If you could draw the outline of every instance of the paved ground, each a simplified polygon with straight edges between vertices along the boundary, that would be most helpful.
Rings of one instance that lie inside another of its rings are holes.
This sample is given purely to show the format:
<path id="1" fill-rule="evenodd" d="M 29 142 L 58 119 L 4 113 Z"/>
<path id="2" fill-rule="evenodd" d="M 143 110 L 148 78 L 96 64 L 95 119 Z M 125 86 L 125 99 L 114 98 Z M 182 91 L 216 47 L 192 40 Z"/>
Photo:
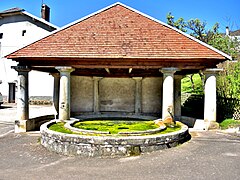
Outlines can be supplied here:
<path id="1" fill-rule="evenodd" d="M 2 104 L 4 105 L 0 106 L 0 123 L 5 123 L 9 124 L 10 123 L 14 123 L 17 115 L 17 108 L 16 104 Z M 44 106 L 34 105 L 30 105 L 29 108 L 30 108 L 29 113 L 30 118 L 32 118 L 45 115 L 55 114 L 54 108 L 52 106 L 48 105 Z"/>
<path id="2" fill-rule="evenodd" d="M 0 180 L 23 179 L 82 179 L 86 180 L 91 179 L 122 179 L 126 180 L 139 179 L 198 179 L 210 179 L 212 180 L 227 179 L 231 180 L 240 179 L 240 137 L 215 131 L 207 132 L 198 132 L 192 133 L 192 139 L 188 142 L 180 146 L 135 157 L 113 158 L 93 158 L 69 157 L 56 154 L 48 151 L 39 144 L 40 135 L 38 133 L 16 134 L 12 133 L 13 128 L 13 124 L 4 122 L 1 117 L 6 118 L 7 111 L 1 111 L 7 109 L 0 109 L 0 121 L 5 123 L 0 123 Z M 9 108 L 10 114 L 14 114 Z"/>

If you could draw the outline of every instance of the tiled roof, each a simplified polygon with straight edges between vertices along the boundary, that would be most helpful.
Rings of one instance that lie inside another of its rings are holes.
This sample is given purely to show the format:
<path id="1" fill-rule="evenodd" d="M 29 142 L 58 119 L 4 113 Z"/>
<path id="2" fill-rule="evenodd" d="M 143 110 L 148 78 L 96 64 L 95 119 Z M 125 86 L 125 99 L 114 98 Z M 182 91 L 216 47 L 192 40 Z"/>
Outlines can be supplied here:
<path id="1" fill-rule="evenodd" d="M 230 32 L 230 35 L 233 36 L 240 36 L 240 30 L 238 30 Z"/>
<path id="2" fill-rule="evenodd" d="M 1 15 L 10 13 L 21 12 L 25 10 L 17 7 L 15 7 L 7 10 L 5 10 L 0 12 L 0 16 Z"/>
<path id="3" fill-rule="evenodd" d="M 53 30 L 58 29 L 59 29 L 58 27 L 51 23 L 47 21 L 46 21 L 43 19 L 35 16 L 30 13 L 27 12 L 23 9 L 17 7 L 13 7 L 15 8 L 8 9 L 1 12 L 0 13 L 0 19 L 1 17 L 10 16 L 19 15 L 19 14 L 27 16 L 44 24 L 53 28 Z"/>
<path id="4" fill-rule="evenodd" d="M 229 57 L 221 52 L 195 39 L 190 36 L 179 31 L 161 22 L 128 7 L 118 3 L 112 6 L 98 12 L 75 22 L 44 38 L 9 55 L 8 58 L 46 57 L 51 58 L 112 58 L 122 58 L 165 59 L 203 59 L 226 59 Z"/>

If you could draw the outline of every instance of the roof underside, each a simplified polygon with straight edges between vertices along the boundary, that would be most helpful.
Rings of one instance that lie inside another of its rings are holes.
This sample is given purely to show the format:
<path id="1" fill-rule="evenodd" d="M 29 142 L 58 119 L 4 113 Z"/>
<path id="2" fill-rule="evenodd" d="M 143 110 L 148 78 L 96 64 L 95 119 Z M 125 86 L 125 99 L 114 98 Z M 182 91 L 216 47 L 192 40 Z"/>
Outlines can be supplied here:
<path id="1" fill-rule="evenodd" d="M 90 69 L 95 69 L 96 74 L 107 68 L 122 69 L 127 69 L 131 68 L 147 70 L 148 69 L 156 70 L 165 67 L 178 67 L 184 70 L 192 71 L 201 69 L 214 67 L 220 62 L 226 59 L 223 55 L 185 35 L 176 30 L 125 7 L 119 4 L 113 6 L 64 28 L 57 32 L 9 55 L 7 57 L 19 62 L 23 65 L 28 65 L 34 67 L 39 70 L 44 71 L 44 67 L 48 67 L 48 71 L 55 71 L 51 67 L 63 65 L 72 66 L 76 68 L 88 69 L 88 73 L 93 71 Z"/>

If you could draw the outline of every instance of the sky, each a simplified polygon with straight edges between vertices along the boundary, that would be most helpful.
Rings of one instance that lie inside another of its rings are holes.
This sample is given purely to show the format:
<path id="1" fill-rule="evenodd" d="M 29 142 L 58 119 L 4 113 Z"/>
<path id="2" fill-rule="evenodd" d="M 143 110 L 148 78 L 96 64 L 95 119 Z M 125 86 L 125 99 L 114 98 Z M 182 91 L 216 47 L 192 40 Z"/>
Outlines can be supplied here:
<path id="1" fill-rule="evenodd" d="M 240 29 L 240 0 L 0 0 L 0 11 L 15 7 L 23 8 L 28 12 L 36 16 L 40 17 L 40 9 L 42 2 L 48 5 L 51 9 L 50 22 L 57 26 L 61 27 L 90 14 L 117 2 L 120 2 L 137 10 L 161 21 L 166 22 L 166 16 L 170 11 L 175 17 L 175 19 L 182 17 L 186 20 L 193 19 L 197 18 L 203 21 L 207 22 L 207 28 L 211 28 L 216 22 L 220 23 L 220 31 L 225 33 L 225 27 L 228 26 L 232 32 L 234 30 Z"/>

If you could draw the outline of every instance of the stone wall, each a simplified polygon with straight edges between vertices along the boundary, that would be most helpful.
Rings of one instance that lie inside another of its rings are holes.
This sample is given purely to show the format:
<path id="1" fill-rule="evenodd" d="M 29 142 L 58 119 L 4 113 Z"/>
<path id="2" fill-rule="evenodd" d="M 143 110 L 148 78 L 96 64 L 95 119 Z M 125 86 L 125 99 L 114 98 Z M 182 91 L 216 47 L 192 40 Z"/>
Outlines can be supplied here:
<path id="1" fill-rule="evenodd" d="M 161 113 L 162 109 L 162 78 L 144 78 L 142 82 L 142 112 L 145 113 Z"/>
<path id="2" fill-rule="evenodd" d="M 134 113 L 135 109 L 136 87 L 136 81 L 132 78 L 99 78 L 98 85 L 98 102 L 100 112 L 123 112 Z M 94 112 L 94 81 L 93 77 L 71 76 L 71 109 L 72 113 Z M 142 111 L 139 113 L 154 114 L 161 114 L 162 94 L 162 78 L 142 78 L 141 95 L 141 103 Z"/>
<path id="3" fill-rule="evenodd" d="M 135 98 L 135 82 L 133 79 L 129 78 L 103 78 L 99 83 L 99 95 L 100 111 L 106 111 L 125 112 L 134 112 Z"/>
<path id="4" fill-rule="evenodd" d="M 93 110 L 93 80 L 91 77 L 87 77 L 71 76 L 71 111 L 74 112 L 92 112 Z"/>
<path id="5" fill-rule="evenodd" d="M 106 136 L 93 136 L 70 134 L 66 134 L 52 131 L 47 128 L 56 121 L 52 121 L 42 125 L 40 130 L 42 138 L 41 139 L 41 144 L 49 150 L 60 154 L 69 155 L 75 155 L 91 157 L 101 157 L 106 156 L 110 157 L 123 156 L 139 155 L 139 154 L 168 148 L 176 146 L 188 140 L 189 140 L 190 136 L 188 132 L 188 127 L 182 124 L 182 129 L 176 132 L 165 134 L 161 134 L 145 136 L 125 136 L 120 137 Z"/>

